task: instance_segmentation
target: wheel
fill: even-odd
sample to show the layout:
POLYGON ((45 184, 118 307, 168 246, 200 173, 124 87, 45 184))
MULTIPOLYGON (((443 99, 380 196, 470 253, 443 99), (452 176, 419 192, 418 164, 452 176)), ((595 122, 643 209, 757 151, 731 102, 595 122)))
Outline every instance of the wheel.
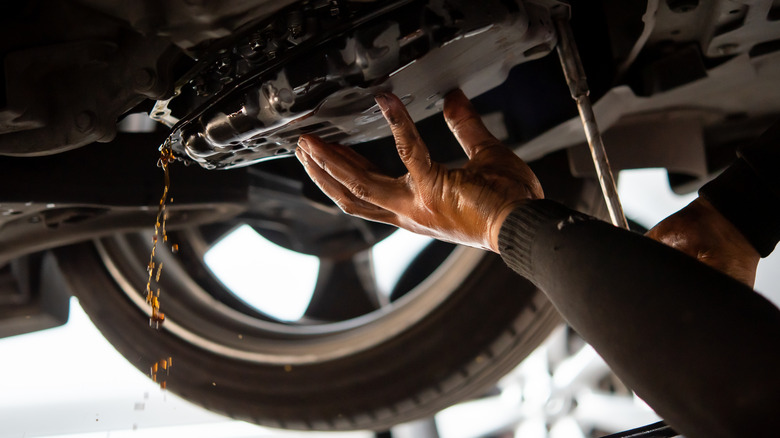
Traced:
POLYGON ((160 359, 172 357, 172 366, 166 381, 167 388, 185 398, 217 412, 260 424, 286 428, 331 430, 387 428, 398 423, 433 414, 448 405, 481 391, 504 375, 545 338, 560 319, 541 293, 509 271, 498 257, 468 248, 456 248, 423 283, 397 300, 367 314, 344 321, 286 324, 246 314, 217 300, 195 283, 174 276, 173 257, 163 259, 171 281, 163 283, 163 305, 168 318, 160 331, 150 328, 144 300, 144 267, 140 256, 149 255, 146 237, 131 234, 59 250, 59 263, 85 311, 109 341, 138 368, 146 373, 160 359))
MULTIPOLYGON (((161 309, 168 317, 159 331, 149 327, 150 310, 144 298, 152 239, 150 234, 121 235, 59 249, 55 252, 67 282, 90 318, 117 350, 143 372, 172 358, 171 368, 156 375, 173 392, 206 408, 232 417, 272 427, 325 430, 384 429, 399 423, 428 416, 454 403, 484 392, 539 345, 560 322, 557 312, 539 290, 507 268, 499 256, 478 250, 432 241, 413 259, 390 293, 378 294, 372 271, 370 248, 387 234, 387 228, 340 215, 361 230, 360 236, 374 236, 357 243, 317 246, 316 251, 303 243, 303 224, 288 227, 294 235, 280 232, 250 212, 239 219, 273 241, 319 255, 317 282, 304 316, 293 321, 276 318, 248 304, 222 283, 203 260, 207 251, 238 222, 182 230, 170 237, 182 249, 176 254, 158 248, 159 261, 163 262, 161 309)), ((584 200, 582 187, 568 183, 547 185, 549 197, 556 186, 566 188, 571 198, 584 200)), ((330 231, 332 238, 346 235, 343 222, 330 231)), ((298 265, 282 268, 288 277, 300 275, 298 265)), ((314 217, 314 209, 294 217, 314 217)), ((271 296, 286 293, 283 286, 271 296)))
POLYGON ((587 344, 570 327, 562 325, 518 367, 498 382, 500 393, 451 407, 436 415, 442 437, 451 438, 497 435, 521 438, 597 438, 656 422, 661 419, 649 407, 621 382, 591 346, 587 344))

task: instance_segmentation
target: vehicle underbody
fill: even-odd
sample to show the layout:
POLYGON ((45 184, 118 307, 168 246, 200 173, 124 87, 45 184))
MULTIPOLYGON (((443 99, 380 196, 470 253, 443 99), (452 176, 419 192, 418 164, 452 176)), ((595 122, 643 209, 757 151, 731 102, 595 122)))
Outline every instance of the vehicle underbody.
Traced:
POLYGON ((673 190, 691 193, 729 164, 738 148, 752 141, 780 116, 780 8, 778 0, 691 0, 603 1, 499 0, 478 3, 462 0, 341 1, 337 0, 210 2, 199 0, 125 2, 110 0, 38 1, 0 6, 4 87, 0 87, 0 252, 0 337, 56 326, 67 320, 68 295, 75 294, 107 338, 141 370, 169 351, 204 368, 171 375, 170 389, 217 411, 263 424, 300 429, 377 429, 426 415, 485 389, 523 359, 560 321, 541 293, 528 284, 514 298, 504 298, 506 288, 517 284, 498 259, 437 243, 424 250, 396 288, 382 299, 371 282, 366 253, 395 229, 345 215, 314 186, 292 156, 298 136, 305 133, 352 146, 391 175, 404 173, 372 95, 380 91, 394 92, 406 104, 436 160, 456 165, 465 159, 439 116, 444 94, 459 86, 474 102, 495 134, 535 168, 549 197, 601 217, 605 214, 581 126, 555 54, 554 17, 569 16, 591 87, 591 95, 614 169, 666 167, 673 190), (247 305, 211 275, 203 262, 205 250, 242 223, 279 246, 320 258, 320 276, 307 312, 299 322, 281 322, 247 305), (149 313, 142 296, 150 237, 162 190, 162 172, 155 165, 162 144, 170 145, 178 161, 172 166, 168 228, 183 250, 162 255, 171 271, 161 283, 169 324, 157 333, 143 324, 149 313), (237 377, 219 393, 201 383, 233 373, 237 377), (381 395, 365 401, 362 386, 375 387, 381 395), (317 391, 310 385, 322 379, 333 379, 317 391), (134 339, 128 339, 123 330, 136 324, 134 339), (430 356, 450 349, 437 364, 430 356))

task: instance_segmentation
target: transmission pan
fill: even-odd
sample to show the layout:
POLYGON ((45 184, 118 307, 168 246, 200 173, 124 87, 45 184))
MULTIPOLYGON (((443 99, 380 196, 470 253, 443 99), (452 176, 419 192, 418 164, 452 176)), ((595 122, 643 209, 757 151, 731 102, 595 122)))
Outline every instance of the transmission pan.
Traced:
POLYGON ((495 1, 417 1, 387 4, 364 3, 352 11, 330 9, 325 15, 309 3, 282 11, 274 21, 266 21, 211 59, 204 60, 172 100, 158 103, 152 116, 175 125, 171 138, 174 151, 181 158, 194 161, 209 169, 226 169, 292 154, 299 135, 306 133, 322 137, 325 141, 354 144, 390 135, 389 129, 373 99, 377 91, 391 92, 399 96, 416 122, 441 111, 443 96, 458 86, 470 97, 483 93, 504 81, 512 66, 547 55, 555 47, 556 39, 549 10, 559 3, 495 1), (187 115, 178 120, 176 110, 187 115))

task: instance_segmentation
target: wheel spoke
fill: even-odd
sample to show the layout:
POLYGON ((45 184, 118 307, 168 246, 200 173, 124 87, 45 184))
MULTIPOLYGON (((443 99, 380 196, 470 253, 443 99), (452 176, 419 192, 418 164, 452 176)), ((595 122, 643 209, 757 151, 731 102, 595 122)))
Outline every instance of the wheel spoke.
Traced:
POLYGON ((517 425, 528 417, 522 406, 518 406, 513 400, 508 400, 502 396, 491 396, 461 403, 446 409, 437 414, 437 419, 442 436, 449 437, 469 437, 497 435, 508 430, 514 429, 517 425))
POLYGON ((580 393, 577 399, 578 403, 573 415, 576 420, 583 428, 594 428, 609 433, 614 433, 658 421, 659 417, 642 401, 629 395, 602 394, 593 392, 580 393))
POLYGON ((611 372, 607 365, 591 346, 586 345, 577 353, 561 362, 555 370, 553 374, 553 382, 554 392, 562 395, 564 394, 571 395, 575 393, 580 389, 586 387, 595 387, 598 381, 611 372))
POLYGON ((548 338, 544 344, 546 348, 548 365, 551 369, 556 369, 560 363, 570 356, 571 353, 568 348, 569 340, 569 327, 562 323, 548 338))
POLYGON ((569 416, 566 416, 555 422, 550 429, 549 434, 549 438, 585 438, 585 435, 582 429, 575 419, 569 416))
POLYGON ((377 288, 369 251, 364 251, 347 260, 321 259, 319 274, 311 302, 305 313, 305 317, 327 321, 340 321, 363 315, 381 307, 382 303, 377 288))
POLYGON ((522 422, 516 430, 514 434, 515 438, 548 438, 548 432, 547 427, 543 418, 539 417, 522 422))

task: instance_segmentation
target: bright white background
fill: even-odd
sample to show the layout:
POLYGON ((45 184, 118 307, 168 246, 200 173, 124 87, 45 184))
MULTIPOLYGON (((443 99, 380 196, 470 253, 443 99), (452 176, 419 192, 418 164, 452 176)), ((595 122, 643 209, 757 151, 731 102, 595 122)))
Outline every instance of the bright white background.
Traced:
MULTIPOLYGON (((255 437, 372 436, 366 433, 348 434, 321 434, 275 431, 227 419, 198 408, 159 388, 115 351, 93 327, 74 299, 72 303, 70 321, 62 327, 0 340, 0 438, 18 438, 63 436, 83 438, 114 437, 151 438, 192 437, 226 438, 255 437)), ((665 173, 657 170, 645 170, 621 174, 621 194, 625 208, 631 217, 646 226, 650 226, 686 204, 692 197, 675 197, 665 186, 665 173)), ((756 288, 771 294, 776 303, 780 301, 780 254, 776 253, 761 263, 756 288)), ((277 296, 273 301, 277 312, 286 312, 290 319, 305 305, 306 285, 303 294, 292 294, 289 309, 285 310, 277 296)), ((425 241, 412 239, 416 244, 402 243, 388 246, 385 250, 393 259, 405 247, 420 246, 425 241)), ((396 273, 381 273, 386 290, 396 273)), ((451 424, 445 429, 458 430, 458 424, 451 424)), ((403 268, 395 266, 395 272, 403 268)))

